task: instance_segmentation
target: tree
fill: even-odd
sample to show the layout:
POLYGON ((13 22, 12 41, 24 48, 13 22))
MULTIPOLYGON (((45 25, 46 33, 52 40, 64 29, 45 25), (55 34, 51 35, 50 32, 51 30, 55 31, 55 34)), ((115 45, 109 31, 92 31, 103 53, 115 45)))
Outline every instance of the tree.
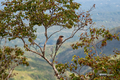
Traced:
POLYGON ((1 10, 0 14, 1 22, 0 20, 1 26, 1 36, 7 36, 9 40, 13 40, 17 38, 21 40, 24 44, 24 48, 28 51, 32 52, 40 56, 45 60, 46 60, 48 64, 52 67, 57 78, 60 79, 61 77, 58 72, 55 66, 55 59, 57 52, 63 43, 71 38, 80 30, 86 30, 90 28, 93 24, 91 17, 89 12, 95 7, 95 5, 88 11, 86 12, 82 11, 77 13, 77 10, 79 10, 80 4, 75 2, 72 0, 8 0, 8 1, 1 3, 5 6, 3 10, 1 10), (50 53, 52 61, 48 59, 45 55, 46 51, 46 44, 49 39, 58 32, 59 32, 66 28, 70 29, 73 28, 71 35, 62 42, 55 52, 52 52, 50 53), (35 41, 37 36, 36 34, 35 36, 36 29, 34 28, 36 24, 38 27, 44 26, 45 31, 44 33, 45 37, 45 41, 43 47, 42 46, 42 45, 35 41), (48 35, 48 29, 54 26, 59 27, 61 28, 57 31, 54 31, 52 34, 48 35), (30 48, 31 45, 36 47, 39 48, 40 52, 39 53, 36 49, 34 50, 30 48), (27 22, 28 22, 28 24, 24 24, 27 22), (89 25, 91 26, 88 26, 89 25))
POLYGON ((24 55, 23 49, 22 51, 21 48, 20 48, 16 46, 14 47, 16 48, 14 48, 7 46, 6 47, 6 40, 8 36, 8 33, 5 31, 9 30, 5 28, 9 28, 8 26, 6 27, 5 27, 4 23, 7 22, 3 20, 5 16, 8 16, 6 15, 5 15, 3 11, 1 9, 0 12, 0 80, 7 80, 12 77, 16 75, 18 73, 13 73, 14 69, 18 66, 20 65, 24 65, 29 66, 29 62, 28 64, 27 59, 24 55), (5 44, 4 45, 2 44, 1 43, 2 40, 5 41, 5 44), (3 15, 4 17, 2 17, 3 15))
MULTIPOLYGON (((74 55, 72 59, 73 63, 69 64, 68 62, 64 64, 59 63, 59 64, 56 65, 56 67, 60 74, 64 74, 66 71, 70 71, 71 72, 70 77, 71 80, 98 80, 102 79, 107 80, 111 80, 115 79, 119 80, 120 78, 120 58, 117 59, 118 54, 119 55, 120 55, 120 51, 116 50, 114 50, 115 54, 111 56, 108 56, 103 53, 102 48, 107 45, 107 42, 108 40, 111 41, 114 39, 120 40, 119 39, 119 38, 118 34, 111 34, 108 29, 107 31, 105 28, 98 28, 100 29, 94 28, 90 28, 88 32, 82 33, 80 36, 80 42, 78 42, 74 44, 73 44, 70 46, 74 49, 78 49, 78 47, 84 48, 84 54, 86 55, 85 58, 82 58, 79 56, 74 55), (90 71, 89 71, 84 75, 80 73, 82 72, 80 72, 83 67, 85 67, 86 65, 89 69, 90 67, 90 71), (112 58, 116 58, 116 59, 112 59, 112 58)), ((63 76, 61 79, 62 80, 66 78, 66 77, 63 76)))
POLYGON ((15 76, 17 73, 13 73, 13 71, 15 68, 16 67, 19 65, 24 64, 22 65, 27 65, 28 67, 29 63, 25 60, 27 59, 24 55, 23 57, 24 53, 20 48, 16 47, 17 48, 13 48, 6 46, 2 47, 4 48, 0 48, 0 80, 7 80, 11 77, 15 76))

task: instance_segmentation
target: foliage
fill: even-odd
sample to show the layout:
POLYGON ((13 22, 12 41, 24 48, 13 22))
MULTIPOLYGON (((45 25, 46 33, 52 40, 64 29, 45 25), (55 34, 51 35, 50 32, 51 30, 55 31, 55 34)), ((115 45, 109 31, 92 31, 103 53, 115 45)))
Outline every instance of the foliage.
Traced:
MULTIPOLYGON (((57 25, 64 26, 70 28, 75 25, 74 24, 77 20, 77 15, 75 14, 75 10, 79 8, 80 4, 76 3, 71 0, 53 0, 28 0, 13 0, 11 1, 3 2, 3 5, 5 5, 4 10, 5 11, 1 11, 1 14, 0 14, 3 21, 0 22, 4 24, 3 26, 7 29, 5 29, 3 28, 2 32, 4 32, 4 31, 10 36, 12 36, 13 37, 9 40, 17 38, 30 37, 34 39, 35 37, 34 32, 36 32, 36 29, 33 28, 35 24, 36 25, 40 26, 43 25, 46 27, 44 28, 49 28, 50 26, 57 25), (27 26, 25 23, 25 21, 29 21, 29 25, 27 26), (5 17, 2 17, 3 16, 5 17)), ((30 42, 31 42, 30 38, 29 41, 30 42)))
POLYGON ((24 55, 23 57, 24 53, 21 49, 16 47, 17 48, 11 48, 7 46, 5 46, 5 47, 0 49, 0 68, 1 66, 0 71, 0 79, 3 80, 7 80, 11 77, 15 76, 16 74, 17 73, 12 73, 16 66, 17 68, 17 66, 22 64, 28 66, 29 66, 29 63, 25 60, 27 59, 24 55))
MULTIPOLYGON (((114 38, 115 39, 119 40, 119 38, 118 34, 111 34, 108 29, 107 31, 105 28, 96 29, 98 28, 90 28, 89 36, 87 32, 81 34, 80 37, 80 42, 78 42, 75 44, 73 44, 71 45, 73 49, 78 49, 79 45, 80 47, 84 47, 84 54, 86 55, 85 58, 81 58, 78 56, 74 55, 72 59, 73 63, 69 64, 70 63, 62 64, 57 64, 56 67, 60 74, 62 74, 67 71, 70 71, 71 73, 70 77, 71 77, 72 80, 84 80, 88 79, 93 80, 106 79, 104 80, 113 79, 120 79, 119 76, 120 78, 120 69, 119 64, 120 66, 119 62, 120 64, 120 58, 118 59, 113 59, 111 58, 112 56, 107 56, 103 53, 102 52, 102 48, 107 45, 107 41, 110 40, 111 42, 114 38), (89 66, 87 67, 91 68, 91 71, 86 73, 86 75, 83 75, 80 73, 81 69, 85 66, 89 66), (98 54, 97 49, 101 50, 100 54, 99 52, 98 54), (101 40, 98 39, 101 37, 105 38, 101 40), (101 77, 102 75, 106 75, 102 77, 101 77), (101 44, 98 44, 99 43, 101 44)), ((116 55, 120 55, 120 52, 118 50, 114 50, 115 54, 113 56, 115 58, 118 56, 116 55)), ((65 77, 63 75, 63 77, 61 79, 65 77)))
POLYGON ((58 79, 60 79, 60 75, 59 75, 57 70, 56 70, 54 62, 55 62, 55 58, 58 50, 55 51, 52 50, 49 54, 51 58, 51 60, 48 59, 45 54, 46 52, 46 45, 49 39, 55 34, 67 28, 69 29, 73 28, 73 31, 72 31, 70 36, 63 41, 59 46, 58 49, 59 49, 64 42, 70 39, 80 30, 84 30, 84 28, 86 25, 89 30, 89 26, 87 25, 92 25, 93 23, 89 12, 95 7, 95 5, 88 11, 85 12, 83 11, 77 13, 77 11, 80 7, 80 4, 75 2, 72 0, 6 0, 8 1, 1 3, 4 5, 4 9, 0 11, 0 20, 1 18, 0 24, 1 36, 4 37, 8 37, 9 41, 17 38, 21 40, 23 40, 22 41, 24 45, 23 45, 26 50, 36 54, 43 58, 45 60, 46 60, 49 65, 53 68, 55 75, 58 79), (35 33, 37 30, 35 27, 36 25, 40 27, 43 26, 45 31, 44 34, 45 39, 44 43, 38 42, 35 41, 37 36, 35 33), (61 28, 57 31, 55 31, 51 34, 48 34, 49 27, 50 28, 54 26, 59 27, 61 28), (25 23, 28 22, 28 24, 25 23))
MULTIPOLYGON (((114 74, 119 71, 113 72, 115 71, 111 72, 111 70, 115 70, 114 69, 107 65, 106 64, 106 63, 110 65, 111 60, 110 57, 104 55, 100 56, 101 54, 97 52, 96 46, 95 42, 99 37, 100 36, 104 38, 99 48, 100 49, 105 46, 107 45, 107 40, 118 39, 120 38, 115 35, 112 35, 109 31, 104 29, 105 28, 97 29, 93 28, 92 30, 91 26, 94 25, 89 12, 95 7, 95 3, 93 6, 89 11, 82 11, 77 13, 76 11, 80 8, 80 4, 75 2, 72 0, 6 0, 8 1, 1 3, 5 6, 3 10, 0 11, 0 36, 4 37, 8 37, 9 40, 13 40, 17 38, 21 40, 22 40, 24 48, 28 51, 29 51, 38 55, 44 59, 50 65, 54 71, 55 75, 58 79, 63 79, 63 77, 59 74, 63 74, 68 68, 70 71, 76 72, 74 71, 79 69, 77 68, 80 67, 80 71, 83 66, 87 66, 91 67, 92 72, 86 74, 86 76, 79 74, 77 76, 77 72, 70 75, 71 79, 75 80, 84 79, 85 79, 87 75, 91 79, 99 78, 100 77, 96 74, 100 72, 99 71, 108 73, 110 72, 114 74), (80 30, 86 30, 90 29, 90 38, 86 32, 83 36, 83 34, 80 35, 80 38, 81 42, 72 45, 73 49, 78 49, 79 46, 84 47, 84 51, 86 55, 86 57, 84 58, 80 58, 76 56, 74 56, 72 60, 75 63, 69 65, 68 63, 64 64, 59 64, 55 66, 55 59, 58 50, 54 51, 52 49, 49 53, 51 60, 49 60, 46 56, 46 45, 48 41, 51 37, 52 36, 58 32, 59 32, 66 28, 70 29, 73 28, 73 30, 68 38, 64 39, 64 41, 59 45, 58 49, 59 49, 64 42, 70 39, 80 30), (38 42, 35 41, 37 36, 35 33, 37 30, 35 27, 36 25, 40 27, 43 26, 45 31, 44 34, 45 39, 44 43, 38 42), (59 31, 55 31, 51 34, 48 34, 49 27, 50 28, 54 26, 60 27, 59 31), (101 64, 105 64, 102 67, 101 64), (25 23, 28 22, 28 24, 25 23)), ((112 65, 117 65, 117 62, 113 62, 116 63, 112 65)), ((117 68, 119 68, 118 65, 117 68)))

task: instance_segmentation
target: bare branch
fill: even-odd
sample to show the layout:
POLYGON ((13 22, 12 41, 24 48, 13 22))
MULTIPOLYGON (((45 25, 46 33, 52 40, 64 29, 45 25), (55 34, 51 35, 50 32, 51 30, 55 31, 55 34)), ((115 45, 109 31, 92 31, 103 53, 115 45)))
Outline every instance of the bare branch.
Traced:
POLYGON ((93 46, 95 49, 97 56, 101 55, 97 53, 96 47, 100 49, 102 54, 103 51, 102 48, 98 47, 97 44, 105 40, 106 39, 101 39, 103 40, 100 40, 94 44, 93 45, 93 46))
POLYGON ((64 42, 70 39, 75 35, 77 31, 81 29, 81 27, 77 28, 79 29, 74 29, 70 37, 66 38, 59 46, 55 52, 55 53, 53 57, 53 61, 51 62, 54 62, 57 52, 61 46, 64 42))
POLYGON ((58 79, 60 79, 60 75, 59 75, 57 70, 54 65, 52 67, 55 73, 55 77, 56 75, 58 79))
POLYGON ((42 55, 39 53, 30 49, 27 47, 23 38, 20 39, 23 41, 24 45, 27 50, 37 54, 41 56, 43 59, 44 57, 44 61, 45 60, 50 64, 54 71, 56 76, 57 76, 58 79, 60 79, 60 74, 59 76, 58 72, 53 64, 54 63, 52 63, 43 55, 42 55))
POLYGON ((58 73, 57 69, 56 69, 54 64, 49 61, 45 56, 42 56, 51 66, 53 68, 55 75, 58 79, 60 79, 60 75, 58 73))
POLYGON ((43 56, 39 53, 30 49, 29 49, 25 43, 24 39, 22 38, 20 39, 23 41, 24 45, 27 50, 37 54, 41 56, 41 57, 43 56))
POLYGON ((64 27, 59 30, 51 34, 48 38, 49 40, 50 37, 58 32, 59 32, 64 29, 64 27))
POLYGON ((92 11, 95 7, 95 3, 90 9, 89 11, 88 9, 88 12, 92 11))
POLYGON ((80 71, 83 67, 84 66, 80 66, 79 70, 79 74, 80 76, 80 71))
POLYGON ((10 69, 9 74, 6 78, 5 80, 8 80, 10 76, 11 76, 14 69, 17 65, 15 65, 10 69))
POLYGON ((45 29, 45 33, 46 41, 45 41, 42 54, 43 54, 44 57, 45 54, 45 50, 46 44, 48 40, 47 31, 47 26, 44 25, 45 29))
POLYGON ((51 53, 47 55, 50 56, 52 58, 54 51, 53 52, 53 47, 50 48, 51 52, 51 53))
POLYGON ((5 36, 5 42, 3 46, 4 48, 5 46, 7 41, 6 40, 7 38, 5 36))
MULTIPOLYGON (((78 26, 75 27, 75 29, 72 31, 71 36, 65 39, 59 46, 55 52, 54 56, 53 56, 53 61, 52 62, 54 62, 57 52, 61 46, 64 42, 74 37, 74 36, 79 30, 84 30, 82 29, 83 28, 85 27, 85 25, 82 25, 82 24, 80 25, 78 21, 78 26), (80 26, 81 26, 81 27, 80 26), (77 28, 78 27, 78 28, 77 28), (76 28, 77 28, 77 29, 76 28)), ((89 28, 85 30, 88 30, 94 24, 91 24, 89 28)))
MULTIPOLYGON (((74 37, 74 36, 77 32, 77 31, 81 29, 81 27, 76 30, 72 32, 71 36, 65 39, 62 43, 62 44, 69 39, 74 37)), ((60 44, 59 48, 61 46, 60 44)))
POLYGON ((92 44, 95 50, 96 55, 99 56, 97 50, 95 46, 97 45, 93 43, 94 44, 92 44))
POLYGON ((42 48, 31 38, 33 43, 34 44, 38 46, 41 52, 42 52, 42 48))

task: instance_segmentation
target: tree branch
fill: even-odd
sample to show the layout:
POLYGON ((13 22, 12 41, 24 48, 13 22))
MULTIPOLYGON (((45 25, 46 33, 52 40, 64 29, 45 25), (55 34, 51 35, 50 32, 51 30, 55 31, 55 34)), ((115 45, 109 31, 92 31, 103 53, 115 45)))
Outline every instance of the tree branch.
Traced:
POLYGON ((31 38, 33 43, 34 44, 38 46, 41 52, 42 52, 42 48, 31 38))
POLYGON ((53 35, 58 32, 59 32, 64 29, 64 27, 59 30, 51 34, 48 38, 48 39, 53 35))
POLYGON ((6 78, 5 80, 8 80, 12 73, 14 69, 17 65, 15 65, 10 69, 9 74, 6 78))
MULTIPOLYGON (((53 9, 52 7, 52 12, 50 11, 51 12, 51 16, 49 22, 48 20, 48 25, 49 25, 51 21, 54 13, 56 9, 53 9)), ((51 26, 47 27, 49 28, 51 26)))
POLYGON ((46 44, 48 40, 47 31, 47 26, 44 25, 45 29, 45 33, 46 41, 45 41, 42 54, 43 54, 44 57, 45 55, 45 50, 46 44))
POLYGON ((41 57, 44 56, 39 53, 30 49, 29 49, 25 43, 25 42, 23 38, 19 38, 23 41, 25 47, 27 50, 37 54, 41 56, 41 57))
POLYGON ((66 38, 59 46, 55 52, 54 56, 53 57, 52 63, 54 63, 54 62, 57 52, 63 43, 71 38, 75 35, 77 31, 81 29, 81 27, 80 27, 76 30, 75 28, 73 31, 70 37, 66 38))
POLYGON ((44 57, 44 60, 48 61, 46 62, 50 64, 54 71, 56 76, 57 76, 58 79, 60 79, 60 74, 59 76, 58 72, 53 64, 54 63, 52 63, 43 55, 42 55, 39 53, 30 49, 27 47, 23 38, 20 39, 23 41, 24 45, 27 50, 37 54, 41 56, 43 59, 44 57))

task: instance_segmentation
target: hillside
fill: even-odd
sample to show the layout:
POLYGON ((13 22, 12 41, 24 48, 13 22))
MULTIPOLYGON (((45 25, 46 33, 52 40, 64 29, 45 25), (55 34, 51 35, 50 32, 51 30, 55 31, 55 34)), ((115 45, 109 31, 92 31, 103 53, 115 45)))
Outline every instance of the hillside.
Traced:
MULTIPOLYGON (((78 55, 76 56, 83 57, 84 59, 85 56, 83 48, 80 48, 76 50, 74 50, 70 47, 68 48, 64 51, 60 52, 57 56, 57 60, 60 64, 61 63, 71 62, 69 63, 73 62, 71 60, 73 55, 78 55)), ((120 50, 120 41, 114 40, 110 41, 107 41, 107 47, 106 45, 103 49, 103 52, 102 53, 107 55, 111 55, 115 53, 112 51, 116 49, 120 50)), ((114 28, 109 31, 114 34, 115 33, 116 33, 120 32, 120 26, 115 28, 114 28)), ((84 74, 90 70, 88 67, 83 67, 81 71, 82 74, 84 74)), ((69 47, 70 45, 71 44, 73 43, 69 43, 69 47)), ((63 48, 65 47, 60 47, 63 48)), ((99 53, 99 48, 98 51, 99 53)), ((119 36, 120 38, 120 35, 119 36)))
POLYGON ((49 65, 48 63, 47 63, 37 55, 32 53, 27 52, 26 51, 25 56, 27 56, 29 64, 29 66, 28 67, 24 66, 21 65, 21 66, 16 67, 14 72, 17 73, 19 73, 14 77, 9 80, 57 80, 55 76, 54 77, 54 73, 52 69, 49 65))
MULTIPOLYGON (((27 52, 25 54, 28 59, 30 65, 29 67, 21 66, 17 67, 14 72, 16 72, 19 74, 15 77, 10 79, 11 80, 56 80, 55 76, 54 78, 54 73, 51 67, 42 59, 38 56, 38 55, 27 52)), ((83 49, 79 48, 78 50, 73 50, 70 46, 70 44, 73 44, 69 42, 70 43, 67 43, 63 44, 58 53, 60 54, 57 55, 57 59, 56 60, 61 63, 65 63, 69 61, 70 62, 72 58, 73 55, 77 55, 81 57, 85 57, 85 55, 83 49)), ((120 41, 114 40, 112 41, 108 41, 108 45, 107 46, 103 48, 103 53, 105 53, 107 55, 113 54, 113 52, 112 52, 114 48, 114 47, 119 49, 120 51, 120 41)), ((55 46, 54 45, 52 46, 48 46, 47 48, 47 52, 46 57, 47 55, 50 60, 51 58, 49 56, 49 52, 51 52, 51 47, 54 51, 55 46)), ((117 27, 112 29, 111 30, 112 33, 120 32, 120 27, 117 27)), ((83 74, 89 70, 87 67, 84 67, 82 71, 81 70, 82 74, 83 74)))
MULTIPOLYGON (((70 47, 68 48, 64 51, 60 52, 57 56, 57 61, 59 62, 66 63, 67 61, 71 61, 73 55, 76 55, 80 57, 85 57, 84 50, 80 48, 78 50, 74 50, 70 47)), ((113 51, 113 50, 117 48, 119 51, 120 49, 120 41, 114 40, 110 41, 107 41, 107 47, 106 45, 103 49, 103 53, 107 55, 114 54, 113 51)), ((120 32, 120 26, 115 28, 114 28, 109 31, 112 33, 116 33, 120 32)), ((70 45, 70 44, 69 43, 69 45, 70 45)), ((62 48, 62 47, 61 46, 61 48, 62 48)))

